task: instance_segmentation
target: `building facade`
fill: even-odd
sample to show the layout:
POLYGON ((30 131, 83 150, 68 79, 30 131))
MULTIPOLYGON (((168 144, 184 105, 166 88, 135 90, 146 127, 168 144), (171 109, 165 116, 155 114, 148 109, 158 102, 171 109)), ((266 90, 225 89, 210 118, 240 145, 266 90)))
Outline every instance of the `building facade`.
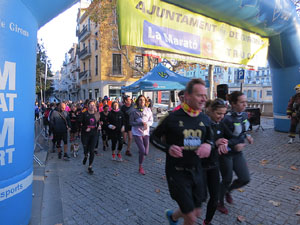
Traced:
POLYGON ((148 63, 147 58, 143 53, 143 49, 139 48, 126 46, 121 48, 119 45, 118 34, 118 30, 116 10, 116 1, 105 0, 100 2, 101 6, 94 6, 101 8, 101 12, 96 20, 91 18, 92 12, 81 8, 78 13, 77 22, 78 51, 79 66, 80 99, 97 99, 104 96, 117 97, 121 97, 121 87, 129 85, 142 77, 144 74, 137 71, 146 71, 150 64, 148 63))

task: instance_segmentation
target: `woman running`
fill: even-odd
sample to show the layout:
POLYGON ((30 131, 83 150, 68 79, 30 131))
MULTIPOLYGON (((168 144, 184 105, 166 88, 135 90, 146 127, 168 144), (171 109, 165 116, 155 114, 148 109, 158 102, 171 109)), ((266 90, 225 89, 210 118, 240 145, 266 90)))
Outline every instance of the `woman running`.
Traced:
POLYGON ((224 204, 224 198, 226 195, 226 201, 230 204, 234 203, 230 193, 232 190, 237 189, 249 183, 250 177, 247 165, 246 160, 243 155, 242 151, 245 146, 245 138, 249 144, 253 144, 253 139, 250 134, 246 134, 249 128, 250 122, 247 120, 248 116, 244 111, 247 105, 247 101, 246 97, 242 92, 238 91, 233 91, 229 96, 229 102, 232 108, 232 111, 228 112, 223 120, 224 124, 228 126, 234 137, 230 140, 236 144, 233 146, 229 144, 230 150, 228 154, 222 155, 219 159, 222 178, 219 203, 218 208, 219 211, 225 214, 228 214, 228 211, 224 204), (238 178, 232 182, 233 174, 233 170, 238 178))
POLYGON ((109 125, 108 124, 109 132, 109 136, 111 140, 112 144, 112 160, 116 160, 116 156, 115 151, 118 143, 118 147, 117 160, 121 162, 122 160, 121 152, 123 145, 123 137, 122 132, 124 132, 124 116, 123 112, 119 109, 119 103, 115 101, 112 104, 112 109, 109 115, 108 121, 109 125))
POLYGON ((100 114, 99 113, 95 111, 95 104, 93 101, 89 101, 87 107, 88 105, 88 110, 86 111, 82 114, 81 123, 82 124, 81 137, 84 150, 84 154, 83 165, 85 165, 89 154, 89 161, 88 172, 91 174, 95 173, 92 169, 92 165, 94 158, 94 152, 95 146, 97 139, 97 130, 100 129, 99 122, 100 118, 100 114))
MULTIPOLYGON (((206 114, 210 117, 211 121, 211 126, 214 138, 215 147, 211 151, 209 158, 202 158, 202 166, 204 170, 204 176, 210 197, 207 205, 206 216, 203 225, 210 225, 213 217, 217 208, 219 196, 220 186, 219 163, 219 155, 226 154, 228 153, 228 141, 233 137, 230 131, 222 121, 227 111, 227 106, 225 101, 221 99, 214 99, 216 100, 206 102, 206 114)), ((234 144, 230 142, 231 145, 234 144)))
POLYGON ((130 124, 132 127, 132 134, 139 150, 139 173, 145 176, 145 172, 142 166, 142 164, 144 160, 144 156, 148 155, 149 149, 149 143, 150 127, 153 123, 153 116, 152 112, 150 108, 146 107, 147 100, 145 96, 141 95, 137 98, 136 103, 136 108, 132 112, 130 115, 130 124))
POLYGON ((109 107, 108 105, 104 105, 103 107, 103 111, 100 114, 100 121, 102 136, 103 147, 103 151, 107 151, 105 150, 109 148, 108 143, 109 137, 108 139, 109 129, 108 127, 109 123, 109 116, 110 112, 109 111, 109 107))

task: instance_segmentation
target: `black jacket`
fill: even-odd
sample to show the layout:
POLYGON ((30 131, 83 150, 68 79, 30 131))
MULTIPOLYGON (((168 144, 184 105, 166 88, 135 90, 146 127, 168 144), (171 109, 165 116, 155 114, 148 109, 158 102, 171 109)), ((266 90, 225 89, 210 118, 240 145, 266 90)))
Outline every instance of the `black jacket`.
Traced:
POLYGON ((223 121, 223 122, 229 129, 232 133, 233 137, 229 140, 229 144, 228 146, 233 150, 228 153, 230 154, 236 153, 238 152, 234 150, 234 145, 245 142, 246 134, 246 133, 249 129, 250 124, 248 120, 248 114, 245 112, 238 113, 233 111, 227 113, 223 121))
POLYGON ((55 133, 65 133, 70 126, 71 128, 70 119, 67 111, 65 111, 59 112, 58 110, 54 110, 51 114, 50 119, 50 123, 51 127, 55 133))
POLYGON ((123 112, 120 110, 116 112, 116 111, 111 110, 109 114, 108 121, 109 125, 113 125, 117 127, 113 130, 109 129, 109 133, 111 136, 115 134, 119 134, 121 133, 121 129, 124 124, 125 124, 125 120, 123 112))

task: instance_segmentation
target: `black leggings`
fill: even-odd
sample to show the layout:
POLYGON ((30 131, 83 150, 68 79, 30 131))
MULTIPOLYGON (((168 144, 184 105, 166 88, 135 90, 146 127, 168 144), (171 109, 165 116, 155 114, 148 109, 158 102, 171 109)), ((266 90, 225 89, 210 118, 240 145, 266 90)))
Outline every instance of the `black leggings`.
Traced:
POLYGON ((112 151, 115 151, 116 150, 116 146, 118 142, 118 151, 121 151, 122 150, 123 142, 123 138, 122 133, 115 133, 115 134, 111 136, 112 146, 112 151))
POLYGON ((89 152, 89 166, 91 166, 93 162, 94 158, 94 151, 97 139, 97 132, 93 132, 89 133, 82 133, 81 138, 84 150, 84 154, 86 158, 88 154, 89 152))
POLYGON ((246 161, 244 157, 242 152, 237 153, 228 155, 223 155, 219 158, 220 166, 220 170, 222 177, 221 187, 220 194, 220 203, 224 205, 224 197, 226 192, 229 192, 233 190, 233 189, 237 189, 249 183, 250 181, 250 176, 246 161), (232 182, 233 174, 233 170, 238 178, 232 182))
POLYGON ((217 167, 218 166, 207 169, 204 169, 204 178, 209 192, 210 198, 207 204, 206 216, 205 220, 209 223, 212 219, 214 215, 217 208, 218 200, 219 196, 220 184, 219 186, 220 182, 219 168, 217 167))

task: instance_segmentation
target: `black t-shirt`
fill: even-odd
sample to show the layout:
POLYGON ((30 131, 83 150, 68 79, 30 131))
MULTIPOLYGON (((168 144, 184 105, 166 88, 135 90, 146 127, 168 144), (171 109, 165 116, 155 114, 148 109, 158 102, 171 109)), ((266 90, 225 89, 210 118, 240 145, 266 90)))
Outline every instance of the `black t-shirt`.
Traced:
POLYGON ((91 114, 87 111, 82 114, 81 122, 82 124, 82 133, 96 133, 99 123, 99 119, 98 117, 97 119, 95 114, 91 114), (88 128, 92 129, 88 132, 86 132, 87 127, 88 128))
POLYGON ((77 121, 77 119, 76 112, 71 110, 69 113, 69 115, 71 123, 76 123, 77 121))
POLYGON ((105 115, 103 111, 100 113, 100 120, 102 123, 102 130, 106 130, 106 132, 109 128, 108 129, 109 121, 109 116, 110 112, 109 111, 107 115, 105 115))
POLYGON ((170 168, 179 167, 189 168, 197 166, 201 163, 201 159, 197 156, 195 152, 201 144, 206 143, 212 144, 212 135, 210 127, 210 120, 204 113, 200 113, 197 117, 192 117, 185 113, 182 108, 176 111, 169 114, 162 122, 153 132, 151 136, 151 142, 158 148, 166 152, 167 152, 166 165, 166 169, 170 168), (183 157, 179 158, 175 158, 169 155, 168 150, 171 145, 184 146, 183 157), (162 136, 166 140, 164 141, 161 140, 162 136))
POLYGON ((124 120, 125 126, 130 126, 129 120, 130 116, 130 113, 135 110, 134 109, 133 105, 131 105, 128 107, 124 104, 123 106, 122 104, 121 111, 123 112, 124 116, 124 120))

